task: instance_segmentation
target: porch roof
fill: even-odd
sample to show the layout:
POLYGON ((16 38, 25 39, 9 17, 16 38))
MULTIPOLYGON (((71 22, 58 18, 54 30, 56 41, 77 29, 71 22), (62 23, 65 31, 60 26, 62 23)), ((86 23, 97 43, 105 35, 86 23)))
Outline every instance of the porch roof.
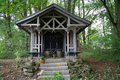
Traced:
POLYGON ((53 3, 54 4, 52 4, 37 12, 31 15, 21 19, 15 22, 16 25, 17 23, 17 25, 21 23, 22 22, 26 21, 35 17, 41 14, 42 13, 43 13, 48 10, 52 8, 55 8, 59 10, 72 17, 75 19, 76 19, 85 23, 89 25, 87 25, 88 27, 91 23, 91 22, 87 20, 75 15, 61 7, 53 3))

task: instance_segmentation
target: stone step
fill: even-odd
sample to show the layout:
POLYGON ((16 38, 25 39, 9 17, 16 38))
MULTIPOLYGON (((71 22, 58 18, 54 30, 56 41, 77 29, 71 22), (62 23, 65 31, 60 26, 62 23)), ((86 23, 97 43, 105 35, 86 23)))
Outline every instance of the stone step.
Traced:
MULTIPOLYGON (((50 75, 54 72, 58 72, 56 69, 56 71, 55 70, 51 71, 42 71, 45 73, 41 75, 50 75)), ((69 70, 60 70, 59 72, 62 72, 62 74, 69 74, 69 70)))
POLYGON ((40 64, 40 67, 50 67, 55 66, 53 67, 58 66, 67 66, 67 63, 65 62, 59 62, 57 63, 48 63, 40 64))
MULTIPOLYGON (((64 75, 62 76, 66 79, 70 79, 70 75, 68 74, 69 75, 64 75)), ((50 75, 45 75, 47 76, 38 76, 38 78, 44 78, 48 76, 54 77, 50 75)))
POLYGON ((56 67, 41 67, 38 69, 47 71, 60 70, 68 70, 68 66, 60 66, 56 67))
POLYGON ((45 63, 50 63, 53 62, 51 63, 58 62, 62 62, 62 60, 60 59, 47 59, 46 58, 45 63))

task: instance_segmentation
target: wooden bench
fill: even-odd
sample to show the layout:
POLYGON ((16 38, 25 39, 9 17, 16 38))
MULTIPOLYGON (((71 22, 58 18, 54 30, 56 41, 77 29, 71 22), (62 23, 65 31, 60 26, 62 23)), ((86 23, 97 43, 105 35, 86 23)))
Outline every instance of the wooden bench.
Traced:
POLYGON ((72 55, 77 57, 79 53, 82 53, 79 51, 75 51, 77 52, 68 52, 67 51, 66 56, 68 56, 72 55))
POLYGON ((38 57, 40 57, 41 52, 27 52, 29 55, 30 59, 33 59, 34 55, 33 57, 33 54, 38 54, 37 58, 38 57))

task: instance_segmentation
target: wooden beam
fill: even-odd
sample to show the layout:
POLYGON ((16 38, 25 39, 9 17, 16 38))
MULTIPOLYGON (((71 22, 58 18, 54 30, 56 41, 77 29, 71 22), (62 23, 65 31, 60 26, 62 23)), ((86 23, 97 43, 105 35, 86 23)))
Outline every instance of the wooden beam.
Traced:
POLYGON ((83 24, 67 24, 67 26, 72 27, 73 26, 75 26, 78 27, 76 26, 83 27, 87 25, 83 24))
MULTIPOLYGON (((66 30, 68 28, 54 28, 54 30, 66 30)), ((42 28, 42 30, 53 30, 53 28, 42 28)))
MULTIPOLYGON (((48 10, 43 13, 42 12, 39 16, 41 16, 53 10, 53 8, 52 8, 48 10)), ((38 16, 37 16, 25 22, 25 24, 30 22, 36 18, 36 21, 38 16)))
POLYGON ((59 13, 55 12, 53 12, 56 14, 61 16, 62 18, 66 19, 68 19, 59 13))
POLYGON ((31 30, 28 28, 26 27, 22 27, 25 29, 31 33, 31 30))
MULTIPOLYGON (((52 18, 53 16, 46 16, 43 18, 52 18)), ((56 18, 64 18, 61 16, 54 16, 56 18)))
POLYGON ((76 42, 77 44, 76 39, 77 39, 76 36, 76 28, 74 28, 73 35, 73 41, 74 47, 74 51, 76 51, 76 42))
MULTIPOLYGON (((40 52, 40 32, 38 32, 39 36, 38 34, 38 52, 40 52)), ((40 57, 39 55, 38 57, 40 57)))
POLYGON ((48 25, 53 19, 52 17, 47 23, 43 20, 41 18, 41 20, 45 25, 43 27, 44 29, 47 25, 49 29, 50 28, 52 28, 48 25))
POLYGON ((76 34, 80 29, 82 28, 78 28, 76 31, 76 34))
POLYGON ((39 26, 41 24, 21 24, 21 26, 39 26))
POLYGON ((37 27, 39 27, 40 26, 39 17, 37 17, 37 27))
MULTIPOLYGON (((47 18, 45 17, 48 16, 53 13, 55 12, 50 12, 45 15, 46 16, 41 16, 41 20, 43 18, 47 18)), ((53 16, 52 15, 52 17, 53 17, 53 16)))
POLYGON ((54 32, 55 24, 55 18, 53 13, 53 30, 54 32))
MULTIPOLYGON (((37 34, 37 33, 35 31, 35 46, 37 50, 37 34)), ((36 53, 38 51, 36 50, 35 50, 36 53)))
MULTIPOLYGON (((59 15, 63 18, 67 20, 67 18, 60 14, 61 13, 53 12, 59 15)), ((71 21, 69 21, 73 23, 75 22, 71 21)), ((68 16, 67 15, 67 17, 68 17, 68 16)))
POLYGON ((69 32, 67 32, 67 52, 69 52, 69 32))
POLYGON ((67 20, 65 19, 61 24, 55 17, 55 21, 59 24, 57 27, 58 29, 61 25, 63 29, 64 28, 65 28, 62 24, 67 20))
MULTIPOLYGON (((66 53, 66 32, 64 32, 64 53, 66 53)), ((64 56, 65 56, 65 55, 64 54, 64 56)))
POLYGON ((67 27, 70 27, 70 17, 68 17, 67 27))
POLYGON ((73 20, 78 23, 84 23, 82 22, 77 20, 71 17, 63 12, 58 10, 59 9, 55 9, 55 10, 64 15, 67 17, 69 17, 73 20))
POLYGON ((31 45, 30 48, 30 52, 33 52, 33 39, 32 41, 33 37, 33 31, 31 27, 31 34, 30 45, 31 45))
POLYGON ((41 51, 43 54, 43 33, 41 31, 41 51))
POLYGON ((44 35, 47 31, 46 31, 42 34, 44 35))

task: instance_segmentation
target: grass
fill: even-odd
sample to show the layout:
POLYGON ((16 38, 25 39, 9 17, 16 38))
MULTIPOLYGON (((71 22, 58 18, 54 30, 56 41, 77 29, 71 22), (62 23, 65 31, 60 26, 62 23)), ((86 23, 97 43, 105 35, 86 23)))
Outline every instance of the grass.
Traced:
POLYGON ((115 54, 104 52, 100 51, 102 52, 96 51, 98 50, 90 51, 86 50, 82 50, 82 53, 77 56, 81 58, 82 58, 84 56, 85 57, 89 57, 103 60, 108 60, 116 62, 116 63, 120 61, 120 54, 115 54), (82 57, 80 57, 81 55, 82 57))
POLYGON ((95 52, 93 52, 86 50, 82 50, 82 53, 78 55, 78 57, 86 61, 91 65, 92 71, 89 75, 85 77, 86 79, 91 80, 118 80, 119 77, 120 79, 120 62, 119 58, 120 60, 120 56, 119 54, 113 55, 115 54, 105 53, 98 53, 97 50, 95 54, 95 52))

